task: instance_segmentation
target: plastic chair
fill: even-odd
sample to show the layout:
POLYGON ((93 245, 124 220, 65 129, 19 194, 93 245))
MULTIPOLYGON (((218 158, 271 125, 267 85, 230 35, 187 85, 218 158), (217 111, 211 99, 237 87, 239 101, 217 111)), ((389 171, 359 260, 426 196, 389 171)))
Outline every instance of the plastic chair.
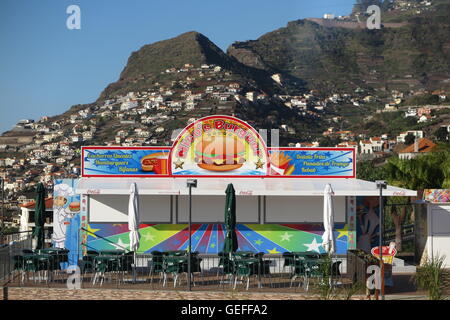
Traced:
MULTIPOLYGON (((199 252, 192 252, 191 257, 191 279, 193 283, 194 287, 196 284, 195 285, 194 275, 196 273, 201 273, 201 262, 203 259, 198 257, 199 252)), ((186 273, 186 277, 188 280, 188 261, 186 260, 183 264, 183 268, 182 272, 185 273, 186 273)))
POLYGON ((176 287, 177 281, 180 274, 184 272, 184 264, 186 263, 186 259, 185 257, 173 256, 164 256, 163 259, 164 277, 163 286, 166 286, 167 282, 167 276, 168 274, 172 274, 174 279, 174 287, 176 287))
MULTIPOLYGON (((250 289, 249 288, 250 277, 254 275, 258 277, 258 273, 259 263, 256 259, 241 259, 237 258, 235 261, 235 265, 236 265, 235 269, 236 275, 235 273, 234 289, 236 289, 237 282, 237 278, 241 275, 241 278, 246 277, 247 281, 246 290, 250 289), (249 261, 252 260, 251 262, 249 261), (255 260, 257 261, 252 261, 255 260)), ((259 277, 258 280, 258 287, 262 286, 261 285, 259 277)))
POLYGON ((20 283, 23 283, 24 281, 25 276, 26 272, 25 263, 24 257, 20 255, 16 255, 14 256, 13 257, 13 265, 14 271, 18 271, 21 277, 20 278, 20 283))
POLYGON ((134 258, 134 252, 132 251, 130 251, 121 256, 119 260, 119 270, 117 270, 121 273, 122 281, 122 283, 125 275, 126 274, 128 274, 130 270, 133 270, 133 264, 135 269, 136 268, 134 258))
POLYGON ((297 277, 303 278, 303 282, 299 282, 299 287, 302 283, 305 284, 308 282, 308 276, 306 271, 307 269, 307 265, 304 257, 297 255, 293 261, 292 262, 292 270, 290 286, 291 288, 293 283, 297 277))
POLYGON ((283 259, 284 257, 283 272, 286 267, 288 267, 292 273, 292 268, 293 268, 295 263, 294 262, 294 254, 291 252, 284 252, 282 255, 283 259))
POLYGON ((87 251, 85 256, 82 257, 82 273, 85 274, 88 272, 94 272, 94 258, 98 256, 100 254, 96 251, 87 251))
POLYGON ((235 266, 234 257, 232 254, 230 259, 230 255, 222 252, 219 261, 219 266, 222 266, 222 276, 219 285, 223 285, 225 283, 224 280, 225 275, 229 279, 230 285, 232 284, 236 275, 236 270, 235 266))
POLYGON ((258 272, 258 276, 262 276, 264 277, 268 276, 270 282, 270 286, 273 287, 272 279, 272 275, 270 269, 271 261, 263 259, 265 253, 264 252, 260 252, 255 254, 254 253, 254 257, 259 260, 258 272))
POLYGON ((94 257, 94 276, 92 282, 92 283, 94 286, 98 278, 101 278, 101 282, 100 285, 102 285, 104 280, 105 274, 107 271, 107 263, 105 259, 99 259, 98 257, 94 257))
POLYGON ((160 274, 160 282, 161 282, 163 278, 164 268, 163 257, 163 253, 159 251, 152 251, 151 253, 152 257, 152 261, 150 269, 149 276, 151 279, 151 284, 153 281, 153 277, 152 279, 153 274, 160 274))

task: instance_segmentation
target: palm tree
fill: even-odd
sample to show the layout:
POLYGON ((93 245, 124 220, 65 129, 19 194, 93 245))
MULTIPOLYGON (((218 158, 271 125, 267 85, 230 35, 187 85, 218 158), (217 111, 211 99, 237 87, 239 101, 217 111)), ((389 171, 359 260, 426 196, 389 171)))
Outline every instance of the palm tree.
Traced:
MULTIPOLYGON (((450 185, 450 161, 449 153, 445 151, 443 152, 435 152, 412 159, 408 160, 402 160, 397 157, 390 158, 384 168, 385 177, 389 184, 400 187, 409 189, 418 190, 447 187, 450 185)), ((406 217, 407 211, 406 204, 411 202, 411 198, 399 197, 392 197, 388 199, 388 203, 401 205, 400 210, 397 205, 392 206, 390 212, 395 228, 395 240, 397 248, 400 252, 402 246, 401 227, 406 217)))

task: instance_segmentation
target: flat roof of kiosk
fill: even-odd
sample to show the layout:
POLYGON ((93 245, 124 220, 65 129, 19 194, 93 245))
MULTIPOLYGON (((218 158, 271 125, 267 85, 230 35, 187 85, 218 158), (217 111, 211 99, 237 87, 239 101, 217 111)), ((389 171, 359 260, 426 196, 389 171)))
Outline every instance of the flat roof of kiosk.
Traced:
MULTIPOLYGON (((326 184, 330 183, 334 191, 335 196, 379 196, 379 190, 374 182, 351 178, 252 178, 223 178, 202 177, 196 178, 198 187, 192 189, 192 195, 224 195, 228 184, 232 182, 236 191, 236 195, 257 196, 322 196, 326 184)), ((94 177, 90 178, 81 178, 75 192, 82 194, 99 195, 130 194, 130 185, 135 181, 139 195, 189 195, 189 190, 186 183, 189 178, 183 177, 141 178, 113 178, 94 177)), ((388 185, 387 189, 383 189, 383 196, 417 196, 417 191, 392 186, 388 185)))

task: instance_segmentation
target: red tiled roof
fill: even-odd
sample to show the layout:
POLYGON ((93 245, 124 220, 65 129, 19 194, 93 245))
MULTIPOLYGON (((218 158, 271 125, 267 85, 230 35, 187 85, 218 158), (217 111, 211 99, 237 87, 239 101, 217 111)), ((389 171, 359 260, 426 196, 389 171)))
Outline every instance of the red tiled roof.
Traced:
MULTIPOLYGON (((47 198, 46 197, 45 202, 46 209, 52 209, 53 207, 53 198, 47 198)), ((24 207, 30 209, 34 209, 35 205, 35 201, 33 201, 20 205, 20 207, 24 207)))
MULTIPOLYGON (((424 153, 432 151, 432 150, 436 145, 435 143, 430 140, 426 138, 420 138, 418 142, 418 152, 420 153, 424 153)), ((398 153, 414 153, 415 148, 414 147, 415 143, 413 143, 398 153)))

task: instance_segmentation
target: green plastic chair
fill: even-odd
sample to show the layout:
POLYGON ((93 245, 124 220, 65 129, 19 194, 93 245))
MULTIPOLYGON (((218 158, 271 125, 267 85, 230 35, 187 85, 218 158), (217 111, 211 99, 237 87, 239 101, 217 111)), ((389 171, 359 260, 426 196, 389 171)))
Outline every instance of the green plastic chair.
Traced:
POLYGON ((150 280, 151 278, 151 283, 153 283, 153 274, 160 274, 160 282, 163 280, 164 268, 163 253, 159 251, 152 251, 151 253, 152 257, 150 270, 149 274, 150 280))
POLYGON ((94 272, 94 261, 95 257, 99 256, 99 253, 96 251, 91 250, 87 251, 85 256, 82 257, 82 263, 81 261, 82 267, 82 273, 85 274, 88 272, 94 272))
POLYGON ((186 257, 174 256, 164 256, 163 261, 164 275, 163 286, 166 286, 167 282, 167 276, 168 274, 172 274, 174 281, 174 287, 176 287, 177 282, 178 278, 184 271, 184 264, 188 262, 186 262, 186 257))
POLYGON ((237 282, 237 278, 240 277, 242 278, 246 277, 247 279, 246 291, 247 290, 249 289, 250 276, 257 276, 258 278, 258 287, 262 286, 261 285, 259 276, 258 272, 259 266, 259 260, 254 258, 252 259, 242 259, 238 258, 234 261, 235 263, 235 276, 234 289, 236 289, 237 282))
MULTIPOLYGON (((191 257, 191 279, 194 286, 196 285, 194 277, 195 273, 201 273, 201 263, 203 259, 198 257, 199 252, 192 252, 191 257)), ((186 278, 188 278, 188 263, 187 258, 183 264, 183 268, 182 272, 186 274, 186 278)))
POLYGON ((225 253, 221 252, 219 254, 219 264, 222 268, 222 276, 220 281, 219 284, 221 287, 225 283, 224 278, 226 276, 231 285, 234 281, 234 279, 236 275, 236 268, 234 260, 235 259, 233 255, 231 255, 231 259, 229 255, 225 253))
POLYGON ((100 285, 102 285, 107 273, 115 273, 119 274, 120 272, 120 257, 108 256, 99 256, 94 258, 94 272, 95 272, 93 280, 93 284, 94 286, 98 278, 101 278, 101 282, 100 285))
MULTIPOLYGON (((263 258, 265 253, 264 252, 261 252, 254 254, 254 256, 259 262, 258 270, 257 270, 259 278, 261 276, 265 278, 268 277, 270 282, 270 287, 273 287, 272 279, 272 275, 270 269, 271 261, 269 260, 264 260, 263 258)), ((260 284, 260 287, 262 287, 262 284, 260 284)))
POLYGON ((13 271, 15 271, 19 272, 20 277, 21 281, 19 282, 24 283, 25 276, 26 274, 25 261, 23 256, 19 255, 15 255, 14 257, 13 255, 13 271))

